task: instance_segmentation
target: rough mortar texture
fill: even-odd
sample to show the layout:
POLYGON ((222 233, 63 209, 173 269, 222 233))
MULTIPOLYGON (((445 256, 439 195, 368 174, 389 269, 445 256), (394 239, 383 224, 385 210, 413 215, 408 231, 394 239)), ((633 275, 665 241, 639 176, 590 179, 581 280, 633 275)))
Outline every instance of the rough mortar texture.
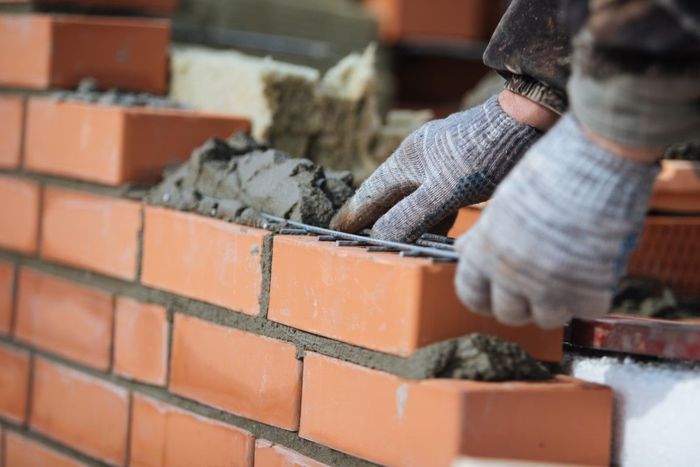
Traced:
POLYGON ((189 107, 164 97, 146 93, 134 93, 121 91, 115 88, 111 88, 103 92, 100 89, 99 84, 95 79, 89 78, 84 78, 78 86, 75 91, 56 91, 50 94, 56 101, 68 101, 117 106, 130 107, 146 107, 180 109, 185 109, 189 107))
POLYGON ((251 225, 259 225, 261 212, 312 225, 327 226, 334 214, 353 193, 352 176, 346 172, 327 171, 307 159, 297 159, 279 151, 268 149, 240 132, 227 140, 212 139, 196 150, 189 161, 173 171, 167 172, 162 183, 152 189, 147 196, 147 202, 251 225))
POLYGON ((403 374, 415 379, 436 378, 444 378, 489 381, 533 380, 545 380, 551 378, 549 371, 540 363, 529 355, 515 343, 508 342, 495 337, 476 334, 471 334, 462 337, 441 342, 422 348, 405 361, 403 374))
POLYGON ((664 157, 664 158, 669 159, 676 159, 685 160, 700 161, 700 140, 696 140, 687 143, 674 146, 668 149, 664 157))
POLYGON ((613 312, 628 314, 650 318, 669 319, 683 319, 700 317, 700 296, 690 297, 677 297, 674 292, 660 282, 652 279, 638 278, 625 278, 621 282, 615 295, 612 308, 613 312))

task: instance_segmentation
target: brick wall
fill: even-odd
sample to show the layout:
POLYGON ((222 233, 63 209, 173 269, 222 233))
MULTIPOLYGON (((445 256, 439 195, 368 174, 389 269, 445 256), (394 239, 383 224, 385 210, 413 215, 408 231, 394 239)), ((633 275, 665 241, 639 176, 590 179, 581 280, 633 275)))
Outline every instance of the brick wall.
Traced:
MULTIPOLYGON (((0 95, 0 354, 0 465, 11 467, 28 465, 239 466, 298 466, 386 464, 395 465, 449 465, 455 457, 464 455, 565 463, 606 464, 609 458, 612 396, 608 388, 561 377, 544 383, 489 383, 441 380, 415 381, 401 374, 397 362, 432 342, 478 331, 514 340, 539 359, 557 363, 561 356, 562 330, 542 331, 532 328, 507 328, 465 311, 452 290, 453 265, 337 247, 308 238, 280 235, 191 214, 146 205, 125 195, 124 184, 147 182, 170 161, 181 159, 208 136, 222 136, 249 125, 246 121, 183 111, 159 111, 51 101, 41 96, 0 95)), ((52 75, 57 68, 39 69, 44 73, 0 82, 6 86, 45 87, 65 82, 52 75)), ((161 82, 163 70, 148 63, 138 70, 148 79, 127 82, 142 90, 161 82)), ((18 61, 0 41, 0 71, 18 61)), ((53 23, 50 16, 24 18, 25 25, 53 23)), ((87 17, 73 23, 95 27, 109 23, 87 17)), ((17 18, 0 18, 1 36, 17 18)), ((59 50, 41 42, 40 51, 59 50)))

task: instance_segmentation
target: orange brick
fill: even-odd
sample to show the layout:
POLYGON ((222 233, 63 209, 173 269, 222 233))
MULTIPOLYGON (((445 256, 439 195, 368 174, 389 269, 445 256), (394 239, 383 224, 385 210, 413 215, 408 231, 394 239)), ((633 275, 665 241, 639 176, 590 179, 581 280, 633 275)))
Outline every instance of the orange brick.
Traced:
POLYGON ((420 38, 470 40, 488 40, 500 18, 501 10, 500 3, 487 0, 435 0, 428 2, 421 0, 364 0, 365 4, 378 16, 380 34, 383 40, 393 42, 403 39, 420 38))
POLYGON ((255 443, 255 467, 328 467, 324 464, 304 456, 292 450, 263 439, 258 439, 255 443))
POLYGON ((26 418, 27 401, 29 384, 30 366, 30 357, 27 352, 0 344, 0 417, 18 423, 23 423, 26 418))
POLYGON ((14 279, 15 269, 14 265, 0 260, 0 334, 9 334, 11 330, 12 314, 14 291, 14 279))
POLYGON ((2 126, 0 126, 0 167, 7 168, 15 168, 19 165, 24 119, 24 99, 16 96, 0 95, 0 122, 2 122, 2 126))
POLYGON ((0 176, 0 218, 2 222, 0 226, 0 247, 15 250, 22 253, 32 254, 36 252, 37 247, 39 212, 40 186, 36 183, 25 179, 20 179, 7 176, 0 176))
POLYGON ((44 435, 105 462, 115 465, 122 465, 125 460, 127 439, 129 395, 126 390, 77 371, 37 358, 35 362, 30 424, 32 429, 44 435))
POLYGON ((158 93, 166 92, 167 86, 167 65, 170 29, 169 22, 162 20, 95 17, 36 15, 0 15, 0 85, 39 89, 54 87, 70 88, 75 86, 86 76, 93 77, 105 88, 113 87, 158 93))
POLYGON ((497 336, 519 343, 536 358, 558 362, 562 354, 562 330, 544 331, 533 326, 516 328, 500 325, 494 320, 471 313, 458 301, 453 283, 455 264, 433 264, 427 259, 404 258, 394 254, 368 253, 361 249, 342 248, 310 237, 275 237, 268 319, 303 330, 371 349, 402 356, 410 355, 419 347, 445 339, 475 332, 497 336))
POLYGON ((457 218, 448 235, 452 237, 456 238, 465 233, 474 226, 480 217, 481 213, 481 209, 470 207, 466 207, 459 210, 457 218))
POLYGON ((162 467, 219 466, 252 466, 254 437, 248 432, 213 420, 207 419, 148 398, 136 395, 133 399, 129 465, 133 467, 162 467))
POLYGON ((135 300, 124 297, 119 297, 116 302, 114 356, 114 372, 125 377, 157 385, 165 385, 167 376, 167 364, 169 325, 164 307, 157 305, 141 303, 135 300))
POLYGON ((113 198, 76 191, 50 187, 46 187, 44 194, 43 219, 40 248, 42 258, 129 280, 136 279, 139 233, 141 226, 141 207, 139 202, 113 198))
POLYGON ((296 357, 296 347, 291 344, 230 328, 224 327, 178 313, 175 318, 171 367, 170 391, 241 416, 294 431, 298 427, 302 364, 296 357))
POLYGON ((307 354, 304 367, 304 382, 300 436, 319 443, 381 464, 411 466, 432 465, 449 465, 459 455, 489 458, 605 465, 609 462, 611 438, 612 393, 608 387, 584 383, 564 376, 549 382, 528 383, 522 382, 499 383, 447 380, 411 381, 316 354, 307 354))
POLYGON ((671 213, 700 213, 700 162, 673 160, 663 160, 662 169, 656 180, 650 204, 650 209, 671 213))
POLYGON ((146 206, 143 251, 142 282, 147 285, 218 305, 248 314, 255 315, 259 313, 259 296, 261 292, 261 250, 266 231, 249 228, 194 214, 146 206))
POLYGON ((15 433, 9 431, 6 435, 5 448, 6 454, 4 467, 80 467, 86 465, 37 442, 15 433))
POLYGON ((30 170, 91 181, 109 185, 119 185, 126 182, 157 182, 165 165, 188 159, 192 151, 210 137, 227 137, 237 130, 249 130, 249 121, 240 118, 204 113, 192 110, 110 106, 67 101, 61 102, 45 98, 33 98, 28 103, 25 151, 25 164, 30 170))
POLYGON ((83 364, 104 370, 109 368, 112 325, 112 298, 110 294, 29 269, 20 269, 15 335, 18 339, 32 345, 83 364))

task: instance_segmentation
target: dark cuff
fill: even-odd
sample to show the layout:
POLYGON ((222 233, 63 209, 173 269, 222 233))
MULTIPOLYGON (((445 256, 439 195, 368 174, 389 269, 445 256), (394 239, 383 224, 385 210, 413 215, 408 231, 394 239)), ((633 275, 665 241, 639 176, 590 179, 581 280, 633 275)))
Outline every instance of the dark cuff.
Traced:
POLYGON ((568 100, 565 92, 554 88, 527 76, 521 75, 513 74, 506 76, 505 89, 527 98, 561 115, 568 109, 568 100))

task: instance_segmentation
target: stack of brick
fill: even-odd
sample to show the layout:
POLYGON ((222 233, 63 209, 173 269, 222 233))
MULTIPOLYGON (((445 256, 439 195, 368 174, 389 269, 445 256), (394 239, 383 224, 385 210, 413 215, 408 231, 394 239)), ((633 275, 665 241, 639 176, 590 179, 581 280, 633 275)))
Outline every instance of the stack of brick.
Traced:
MULTIPOLYGON (((149 206, 124 196, 123 184, 147 182, 174 157, 181 158, 208 136, 224 136, 249 124, 239 119, 174 110, 124 108, 4 94, 0 100, 0 380, 0 464, 9 467, 28 465, 190 466, 194 465, 279 466, 362 465, 368 462, 395 465, 448 465, 458 456, 607 465, 610 452, 612 394, 608 388, 561 376, 546 382, 493 383, 449 380, 411 380, 395 372, 396 362, 428 344, 474 331, 516 341, 538 359, 555 363, 561 359, 562 331, 504 327, 464 310, 451 287, 455 265, 339 247, 310 238, 279 235, 193 214, 149 206)), ((31 89, 74 85, 84 73, 133 90, 164 90, 168 27, 163 21, 23 16, 0 18, 0 85, 31 89)))

